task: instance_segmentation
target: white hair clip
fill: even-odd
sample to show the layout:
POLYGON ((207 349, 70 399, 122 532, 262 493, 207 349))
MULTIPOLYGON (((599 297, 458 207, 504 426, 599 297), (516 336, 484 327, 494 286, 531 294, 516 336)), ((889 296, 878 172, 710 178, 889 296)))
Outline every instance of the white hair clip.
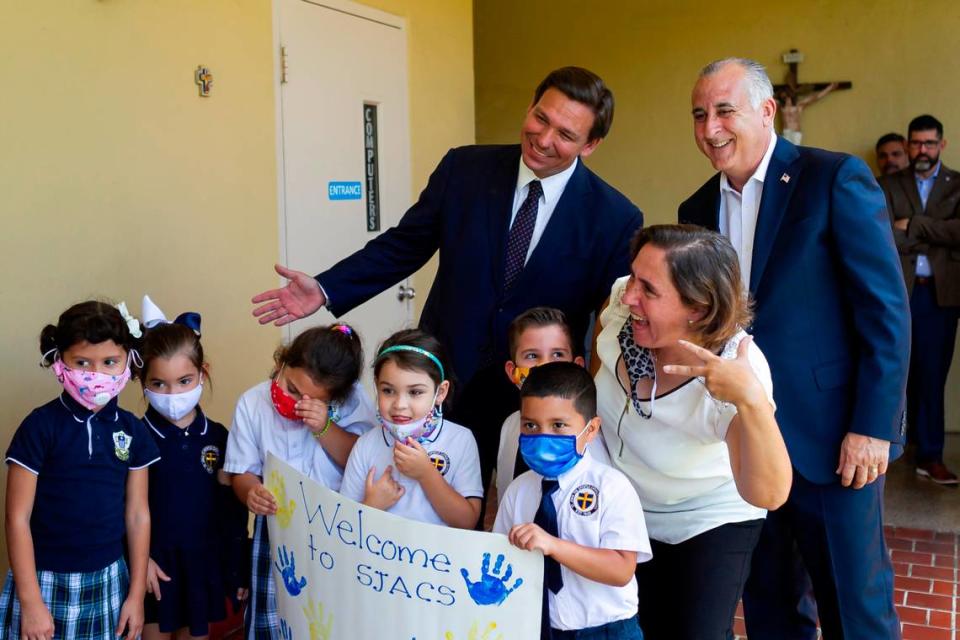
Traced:
POLYGON ((199 337, 201 333, 200 329, 201 325, 201 317, 199 313, 195 312, 185 312, 180 314, 172 321, 167 318, 163 312, 152 300, 148 295, 143 295, 142 308, 143 325, 148 329, 152 329, 159 325, 166 324, 178 324, 186 327, 190 329, 199 337))
POLYGON ((170 322, 162 311, 152 300, 148 295, 144 295, 142 301, 142 313, 144 326, 150 329, 161 324, 167 324, 170 322))
POLYGON ((140 328, 140 324, 138 320, 130 314, 126 306, 125 302, 120 302, 116 307, 127 325, 129 332, 135 338, 139 338, 143 336, 140 328))

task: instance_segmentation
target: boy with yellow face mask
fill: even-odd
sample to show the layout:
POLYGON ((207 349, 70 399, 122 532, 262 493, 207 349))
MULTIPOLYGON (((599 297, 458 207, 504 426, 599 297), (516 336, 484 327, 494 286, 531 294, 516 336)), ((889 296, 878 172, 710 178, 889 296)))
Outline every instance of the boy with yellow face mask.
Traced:
MULTIPOLYGON (((519 389, 532 368, 548 362, 573 362, 584 367, 584 358, 576 354, 571 331, 564 313, 558 309, 547 307, 534 307, 517 316, 508 327, 508 342, 511 359, 505 363, 505 373, 519 389)), ((527 470, 527 466, 518 454, 518 444, 520 432, 520 412, 516 411, 506 418, 501 428, 495 475, 497 495, 502 497, 507 487, 515 477, 527 470)))

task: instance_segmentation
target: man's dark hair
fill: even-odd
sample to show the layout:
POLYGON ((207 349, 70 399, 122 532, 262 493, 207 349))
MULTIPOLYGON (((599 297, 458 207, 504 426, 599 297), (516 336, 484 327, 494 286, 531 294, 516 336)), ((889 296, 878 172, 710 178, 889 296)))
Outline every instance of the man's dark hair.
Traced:
POLYGON ((551 362, 532 368, 520 390, 521 399, 528 397, 542 398, 555 397, 572 400, 575 409, 587 422, 597 416, 597 393, 593 379, 585 368, 571 362, 551 362))
POLYGON ((885 134, 878 139, 875 146, 875 150, 879 150, 880 147, 888 143, 892 142, 896 142, 905 143, 905 138, 901 134, 893 132, 885 134))
POLYGON ((930 114, 925 114, 912 119, 908 127, 908 135, 915 131, 936 130, 938 138, 943 138, 943 126, 941 122, 930 114))
POLYGON ((588 106, 593 111, 594 121, 588 136, 588 141, 604 138, 608 133, 613 121, 614 107, 614 96, 599 76, 584 68, 572 66, 557 69, 549 73, 537 87, 533 99, 535 105, 549 88, 556 88, 570 99, 588 106))

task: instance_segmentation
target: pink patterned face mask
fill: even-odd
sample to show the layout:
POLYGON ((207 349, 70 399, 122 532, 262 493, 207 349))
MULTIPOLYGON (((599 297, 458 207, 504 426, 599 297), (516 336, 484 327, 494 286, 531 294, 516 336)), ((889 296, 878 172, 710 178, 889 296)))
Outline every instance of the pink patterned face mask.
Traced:
POLYGON ((52 364, 51 368, 68 394, 84 407, 92 410, 107 404, 110 400, 120 394, 130 378, 130 355, 128 354, 127 365, 123 373, 116 375, 68 368, 59 358, 52 364))

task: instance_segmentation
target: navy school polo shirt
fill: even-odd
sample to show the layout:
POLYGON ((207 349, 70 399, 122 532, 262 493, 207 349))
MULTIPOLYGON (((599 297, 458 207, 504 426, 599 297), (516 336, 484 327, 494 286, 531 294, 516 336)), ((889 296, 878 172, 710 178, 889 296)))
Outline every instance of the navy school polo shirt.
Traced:
POLYGON ((150 468, 149 498, 152 524, 151 549, 158 549, 170 547, 199 549, 215 544, 224 531, 223 512, 233 506, 241 512, 242 534, 245 538, 246 509, 233 494, 231 488, 220 484, 217 479, 217 471, 223 468, 228 432, 223 425, 207 418, 198 406, 195 420, 186 428, 182 429, 171 423, 151 406, 143 418, 161 454, 161 460, 150 468))
POLYGON ((129 471, 144 468, 158 460, 159 452, 143 423, 133 414, 118 408, 116 397, 95 414, 63 392, 59 397, 31 412, 16 431, 6 455, 6 462, 20 465, 37 475, 36 493, 30 522, 37 569, 58 572, 85 572, 99 570, 118 560, 124 553, 123 545, 126 486, 129 471))

